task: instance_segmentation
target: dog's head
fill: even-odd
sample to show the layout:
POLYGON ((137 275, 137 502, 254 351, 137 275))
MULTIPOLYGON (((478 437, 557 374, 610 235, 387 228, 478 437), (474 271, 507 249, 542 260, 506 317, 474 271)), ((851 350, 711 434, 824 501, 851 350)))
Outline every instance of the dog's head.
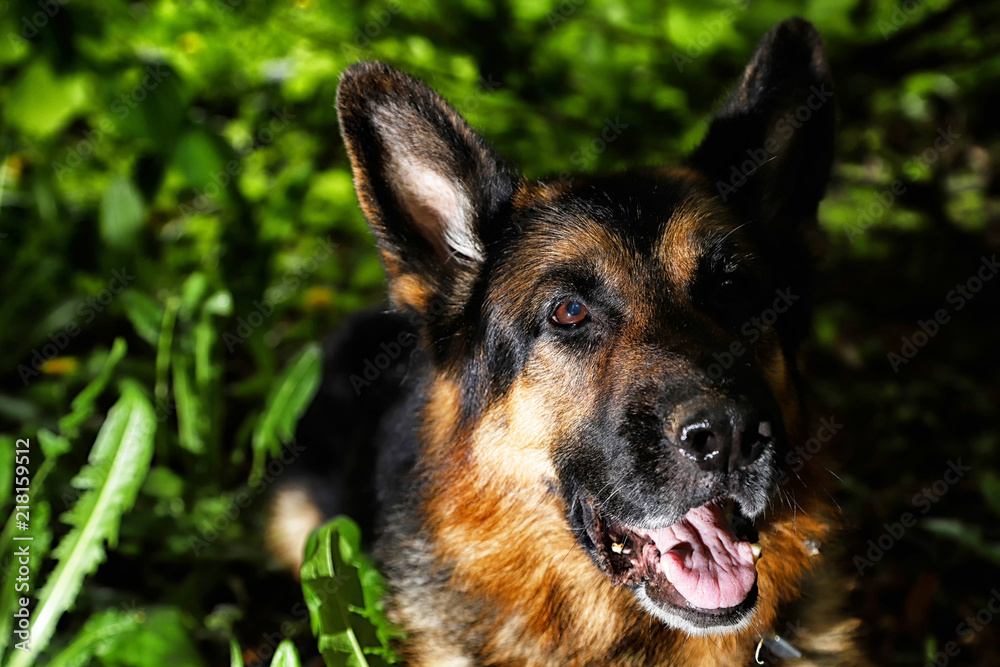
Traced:
POLYGON ((435 376, 425 435, 432 456, 466 472, 451 474, 446 485, 472 493, 464 510, 453 500, 444 523, 488 497, 480 511, 477 537, 508 529, 510 540, 548 540, 546 530, 512 508, 528 493, 544 493, 560 511, 557 527, 591 555, 593 571, 631 589, 645 608, 669 625, 694 633, 724 632, 747 623, 758 596, 758 532, 786 474, 788 443, 801 435, 801 414, 794 368, 795 348, 808 323, 808 263, 801 230, 813 223, 830 167, 834 115, 830 79, 820 39, 810 24, 793 18, 768 33, 698 149, 682 167, 638 170, 610 176, 527 181, 502 161, 445 101, 422 83, 380 63, 351 66, 341 81, 337 105, 362 207, 377 237, 395 305, 418 315, 435 376), (492 515, 510 510, 506 526, 492 515))

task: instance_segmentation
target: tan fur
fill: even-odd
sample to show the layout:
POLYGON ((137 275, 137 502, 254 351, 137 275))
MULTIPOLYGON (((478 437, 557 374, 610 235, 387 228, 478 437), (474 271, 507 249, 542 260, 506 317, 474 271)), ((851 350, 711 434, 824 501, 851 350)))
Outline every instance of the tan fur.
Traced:
POLYGON ((265 542, 268 549, 279 563, 293 572, 297 579, 303 561, 305 544, 311 532, 323 522, 324 517, 321 511, 314 503, 306 490, 295 486, 289 486, 279 490, 272 501, 265 534, 265 542))
POLYGON ((664 177, 677 179, 689 184, 688 196, 677 205, 666 225, 666 232, 654 252, 668 269, 671 278, 681 287, 692 282, 701 256, 713 230, 725 229, 730 215, 719 206, 711 185, 701 174, 686 168, 668 168, 660 170, 664 177))
POLYGON ((400 308, 415 310, 422 313, 428 309, 432 293, 431 286, 417 275, 411 273, 402 275, 392 282, 389 295, 393 304, 400 308))

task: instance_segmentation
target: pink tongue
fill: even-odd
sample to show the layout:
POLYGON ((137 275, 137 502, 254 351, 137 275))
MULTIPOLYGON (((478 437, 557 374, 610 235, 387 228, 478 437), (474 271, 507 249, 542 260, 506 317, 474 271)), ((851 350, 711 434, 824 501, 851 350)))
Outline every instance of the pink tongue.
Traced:
POLYGON ((738 542, 720 506, 714 503, 691 509, 682 520, 666 528, 649 532, 661 555, 661 566, 676 589, 690 604, 703 609, 716 609, 736 606, 747 597, 755 581, 756 575, 752 551, 749 542, 738 542))

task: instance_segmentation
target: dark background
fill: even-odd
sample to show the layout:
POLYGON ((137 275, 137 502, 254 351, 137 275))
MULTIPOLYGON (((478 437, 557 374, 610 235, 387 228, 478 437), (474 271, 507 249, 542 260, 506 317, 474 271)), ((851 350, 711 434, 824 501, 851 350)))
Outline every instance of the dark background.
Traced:
MULTIPOLYGON (((1000 279, 989 265, 1000 244, 1000 85, 1000 5, 994 2, 786 2, 447 0, 406 3, 325 1, 0 2, 0 451, 13 450, 13 440, 52 432, 72 446, 45 451, 50 471, 33 490, 39 535, 56 545, 69 526, 56 518, 80 497, 71 485, 124 381, 135 380, 158 416, 153 463, 136 472, 140 492, 103 564, 87 575, 71 610, 62 616, 45 661, 67 651, 100 665, 228 664, 229 636, 236 636, 248 659, 267 653, 277 629, 309 644, 306 620, 295 611, 296 589, 262 554, 260 528, 265 502, 250 478, 280 449, 316 384, 316 345, 345 315, 384 297, 381 268, 355 198, 333 106, 338 74, 356 59, 382 59, 431 83, 530 176, 674 162, 698 143, 713 109, 770 26, 794 14, 813 20, 824 37, 834 73, 839 124, 833 182, 820 211, 819 296, 814 335, 802 361, 821 417, 844 425, 820 450, 837 476, 833 488, 845 515, 843 570, 859 574, 851 599, 873 656, 882 664, 1000 664, 1000 619, 986 605, 1000 609, 1000 423, 997 418, 1000 279), (117 336, 129 349, 77 431, 59 424, 77 393, 99 373, 117 336), (623 126, 613 142, 596 142, 609 121, 623 126), (251 492, 246 508, 234 503, 241 490, 251 492)), ((4 554, 0 645, 8 638, 13 595, 12 560, 4 554)), ((12 456, 0 456, 0 510, 11 504, 12 456)), ((34 574, 40 585, 56 561, 47 557, 34 574)), ((0 547, 12 549, 7 529, 0 547)))

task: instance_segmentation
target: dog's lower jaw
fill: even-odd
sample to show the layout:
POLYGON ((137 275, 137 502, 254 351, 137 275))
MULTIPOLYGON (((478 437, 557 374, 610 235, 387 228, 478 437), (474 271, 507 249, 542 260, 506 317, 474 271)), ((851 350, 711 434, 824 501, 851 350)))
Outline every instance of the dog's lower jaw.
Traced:
POLYGON ((635 594, 642 607, 651 615, 668 627, 691 636, 711 636, 737 634, 741 633, 754 624, 756 611, 752 609, 741 617, 735 624, 724 626, 700 627, 689 621, 665 611, 650 599, 643 588, 639 587, 635 594))
MULTIPOLYGON (((758 564, 759 601, 735 626, 701 629, 647 605, 626 586, 615 587, 576 541, 562 519, 560 503, 547 488, 508 488, 480 486, 472 472, 467 476, 451 476, 424 497, 436 499, 433 505, 398 507, 407 518, 391 522, 412 527, 407 533, 383 534, 380 552, 394 589, 390 608, 411 636, 405 647, 411 665, 675 665, 749 665, 759 640, 769 634, 788 634, 779 622, 779 613, 797 598, 803 578, 821 561, 808 546, 828 537, 826 511, 819 502, 799 508, 796 518, 775 509, 775 518, 760 535, 765 554, 758 564)), ((849 632, 832 625, 830 646, 849 647, 849 632)), ((833 651, 823 660, 799 664, 850 665, 833 651)), ((801 637, 786 637, 798 646, 801 637)), ((816 646, 824 645, 821 639, 810 638, 816 646)))

